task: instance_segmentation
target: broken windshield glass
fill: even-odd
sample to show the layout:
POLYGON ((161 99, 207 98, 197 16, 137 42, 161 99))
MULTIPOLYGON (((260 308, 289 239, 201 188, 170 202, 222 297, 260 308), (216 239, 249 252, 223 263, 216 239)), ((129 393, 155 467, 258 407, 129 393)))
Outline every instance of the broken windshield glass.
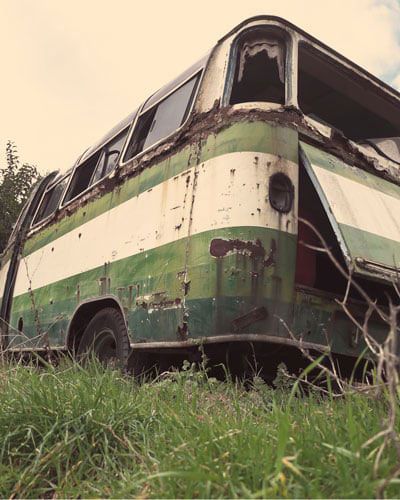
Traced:
POLYGON ((231 104, 261 101, 284 104, 285 100, 285 47, 284 42, 264 32, 253 32, 251 36, 246 38, 240 43, 236 63, 235 76, 230 101, 231 104))
POLYGON ((399 158, 400 112, 398 105, 379 92, 379 86, 365 81, 358 77, 356 73, 343 66, 339 66, 334 60, 306 43, 302 43, 299 47, 298 100, 300 109, 307 115, 323 124, 338 129, 348 138, 363 144, 369 143, 392 159, 399 158))

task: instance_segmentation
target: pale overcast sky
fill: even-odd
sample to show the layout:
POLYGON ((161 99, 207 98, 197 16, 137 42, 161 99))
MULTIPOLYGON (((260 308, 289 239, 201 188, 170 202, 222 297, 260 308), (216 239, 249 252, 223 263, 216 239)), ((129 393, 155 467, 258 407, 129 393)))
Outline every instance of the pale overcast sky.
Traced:
POLYGON ((79 154, 159 87, 174 77, 200 57, 222 36, 245 18, 260 14, 272 14, 284 17, 400 90, 400 0, 298 0, 246 0, 204 0, 200 1, 158 0, 147 1, 117 0, 0 0, 0 55, 1 67, 0 94, 0 160, 3 164, 6 139, 12 139, 17 143, 21 160, 39 165, 41 171, 69 168, 79 154))

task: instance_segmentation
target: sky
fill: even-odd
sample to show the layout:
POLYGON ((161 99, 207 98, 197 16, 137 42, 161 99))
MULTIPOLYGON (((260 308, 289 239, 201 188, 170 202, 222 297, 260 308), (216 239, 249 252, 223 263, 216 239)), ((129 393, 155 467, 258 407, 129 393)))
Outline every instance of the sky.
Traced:
POLYGON ((37 165, 41 173, 69 168, 80 154, 151 94, 201 57, 227 32, 246 18, 261 14, 271 14, 284 17, 393 86, 400 90, 400 0, 261 0, 207 0, 195 1, 185 0, 0 0, 0 166, 4 162, 6 140, 15 140, 22 161, 37 165))

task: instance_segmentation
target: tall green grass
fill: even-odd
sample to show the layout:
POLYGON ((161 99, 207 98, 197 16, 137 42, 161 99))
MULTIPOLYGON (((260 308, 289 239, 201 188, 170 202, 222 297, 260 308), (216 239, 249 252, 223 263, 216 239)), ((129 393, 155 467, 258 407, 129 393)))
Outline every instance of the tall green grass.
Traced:
MULTIPOLYGON (((38 369, 14 365, 3 366, 0 370, 0 497, 35 497, 236 497, 373 497, 381 481, 388 476, 395 462, 394 449, 387 450, 381 460, 377 476, 373 476, 373 463, 380 441, 365 448, 361 445, 381 429, 386 410, 384 401, 361 395, 352 395, 344 398, 322 397, 316 393, 290 398, 290 389, 273 390, 256 379, 251 390, 233 382, 219 382, 191 369, 140 386, 119 372, 105 369, 93 362, 84 368, 74 364, 65 364, 57 368, 38 369)), ((388 497, 400 496, 400 483, 395 480, 385 490, 388 497)))

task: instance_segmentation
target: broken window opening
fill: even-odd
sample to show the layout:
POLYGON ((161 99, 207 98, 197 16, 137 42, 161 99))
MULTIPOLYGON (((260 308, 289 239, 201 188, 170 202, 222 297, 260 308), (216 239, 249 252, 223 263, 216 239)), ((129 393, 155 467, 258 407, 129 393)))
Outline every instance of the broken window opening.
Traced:
POLYGON ((200 72, 198 74, 186 82, 160 102, 149 109, 145 109, 139 117, 123 160, 125 162, 172 134, 185 122, 191 107, 200 77, 200 72))
POLYGON ((56 184, 47 189, 43 197, 40 205, 33 221, 31 226, 33 226, 44 220, 54 213, 58 207, 62 196, 68 183, 69 175, 62 179, 56 184))
POLYGON ((90 185, 94 184, 107 175, 116 167, 120 153, 121 153, 128 132, 128 128, 126 128, 112 140, 102 148, 101 155, 91 180, 90 185))
MULTIPOLYGON (((295 280, 296 286, 311 288, 319 291, 333 294, 340 297, 344 297, 347 285, 347 281, 337 268, 328 254, 308 248, 307 245, 323 248, 322 243, 312 228, 299 220, 295 280)), ((302 163, 299 167, 299 198, 298 217, 307 221, 320 233, 333 257, 343 269, 348 269, 336 236, 318 195, 302 163)), ((380 305, 387 306, 389 298, 395 301, 395 291, 392 287, 380 282, 358 277, 353 278, 370 297, 380 305)), ((349 297, 354 300, 365 301, 353 285, 349 293, 349 297)))
POLYGON ((236 64, 235 75, 230 100, 230 104, 235 104, 245 102, 253 102, 262 101, 283 104, 285 103, 285 43, 281 40, 271 34, 267 34, 261 31, 254 32, 239 43, 236 64))
POLYGON ((128 133, 128 127, 119 134, 81 164, 75 170, 64 200, 64 204, 70 201, 110 173, 116 166, 128 133))
POLYGON ((320 53, 303 43, 299 47, 298 100, 300 109, 307 115, 329 126, 339 129, 349 139, 362 142, 367 139, 391 138, 400 136, 400 117, 399 108, 380 95, 373 89, 369 88, 355 75, 338 66, 334 61, 327 56, 320 53))
POLYGON ((63 203, 65 204, 73 199, 88 188, 94 172, 97 166, 102 150, 100 150, 93 155, 87 160, 77 167, 74 172, 63 203))

